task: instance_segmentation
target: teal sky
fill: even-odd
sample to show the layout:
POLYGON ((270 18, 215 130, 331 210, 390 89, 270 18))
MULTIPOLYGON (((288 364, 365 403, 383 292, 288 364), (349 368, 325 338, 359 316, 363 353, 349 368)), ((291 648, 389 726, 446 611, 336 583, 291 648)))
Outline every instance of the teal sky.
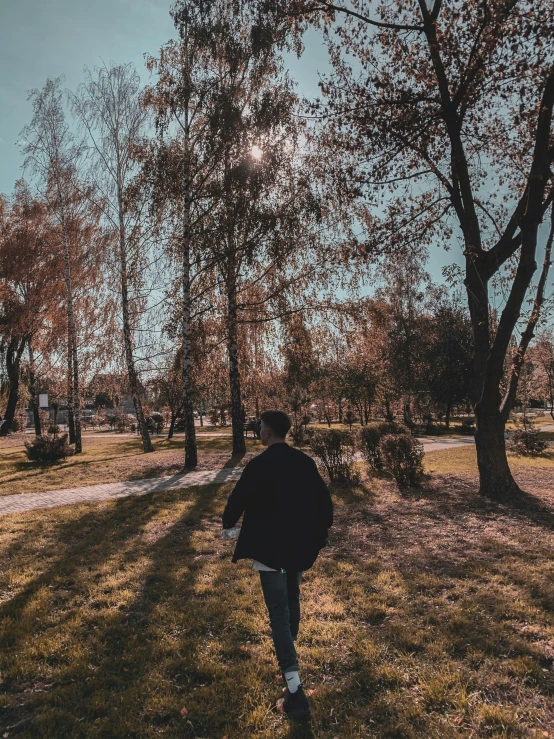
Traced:
MULTIPOLYGON (((172 0, 50 0, 0 0, 0 192, 11 193, 15 182, 21 175, 22 157, 16 144, 22 128, 31 120, 31 107, 26 95, 30 89, 42 87, 48 77, 65 76, 66 86, 74 91, 83 80, 83 67, 91 68, 102 62, 134 63, 144 83, 150 76, 144 65, 144 54, 156 54, 162 44, 175 34, 169 11, 172 0)), ((320 35, 312 31, 305 39, 305 52, 300 60, 293 56, 287 58, 292 76, 297 80, 299 93, 309 96, 317 94, 318 70, 326 71, 327 57, 320 35)), ((434 250, 429 266, 434 280, 441 280, 441 268, 459 256, 455 251, 434 250)))
MULTIPOLYGON (((144 54, 156 54, 162 44, 174 35, 174 29, 169 13, 171 2, 167 0, 40 0, 0 0, 0 192, 10 193, 17 178, 21 176, 22 159, 16 143, 21 129, 30 121, 31 107, 27 99, 28 90, 42 87, 48 77, 66 76, 66 87, 74 90, 83 79, 83 67, 91 68, 102 62, 134 63, 144 83, 150 76, 144 65, 144 54)), ((317 34, 312 34, 310 46, 301 60, 291 57, 291 71, 305 94, 314 94, 317 87, 317 69, 326 66, 326 53, 317 34)))

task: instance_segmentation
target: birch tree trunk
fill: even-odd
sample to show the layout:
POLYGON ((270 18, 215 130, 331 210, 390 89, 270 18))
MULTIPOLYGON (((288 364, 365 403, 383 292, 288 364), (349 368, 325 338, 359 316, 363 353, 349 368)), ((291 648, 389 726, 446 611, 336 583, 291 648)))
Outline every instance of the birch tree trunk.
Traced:
POLYGON ((236 277, 234 264, 228 265, 227 276, 227 342, 228 350, 232 432, 232 456, 243 456, 246 452, 246 448, 243 427, 243 420, 238 353, 237 331, 238 323, 236 289, 236 277))
POLYGON ((154 448, 150 436, 143 410, 139 384, 133 354, 133 345, 130 319, 128 289, 128 279, 126 241, 125 226, 123 208, 123 196, 120 176, 118 171, 118 201, 119 235, 120 278, 121 290, 122 312, 125 353, 129 383, 144 452, 153 452, 154 448))
POLYGON ((184 196, 185 202, 182 247, 182 263, 183 303, 182 325, 183 353, 182 367, 183 387, 183 417, 185 429, 185 468, 190 469, 197 466, 197 449, 194 420, 194 413, 192 397, 192 351, 191 308, 190 246, 190 182, 187 175, 185 183, 185 191, 184 196))
POLYGON ((68 412, 72 410, 75 435, 75 454, 82 453, 82 444, 80 414, 80 394, 76 327, 75 323, 71 275, 71 268, 69 258, 69 250, 65 217, 62 217, 62 242, 65 272, 65 276, 67 295, 68 341, 68 366, 70 366, 70 383, 72 394, 72 401, 70 406, 70 399, 68 396, 68 412))

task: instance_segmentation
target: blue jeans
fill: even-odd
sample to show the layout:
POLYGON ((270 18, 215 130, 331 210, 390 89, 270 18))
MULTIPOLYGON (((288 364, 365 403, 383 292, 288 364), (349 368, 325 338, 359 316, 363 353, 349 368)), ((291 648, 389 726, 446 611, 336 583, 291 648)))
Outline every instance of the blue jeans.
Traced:
POLYGON ((294 643, 298 634, 300 615, 299 589, 302 573, 298 572, 283 573, 278 571, 260 571, 260 580, 266 605, 268 610, 273 640, 278 663, 282 672, 299 671, 299 666, 294 643))

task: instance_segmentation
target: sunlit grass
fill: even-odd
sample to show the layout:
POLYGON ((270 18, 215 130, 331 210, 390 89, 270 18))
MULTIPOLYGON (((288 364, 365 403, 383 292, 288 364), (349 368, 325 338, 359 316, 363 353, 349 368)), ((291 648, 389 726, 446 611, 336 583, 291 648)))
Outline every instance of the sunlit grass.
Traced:
MULTIPOLYGON (((477 474, 477 457, 475 447, 467 445, 450 449, 426 452, 424 458, 424 467, 426 472, 431 473, 449 474, 464 473, 477 474)), ((545 454, 537 457, 526 457, 508 453, 510 467, 515 470, 531 468, 549 470, 554 470, 554 449, 550 448, 545 454)))
POLYGON ((530 737, 552 724, 554 609, 553 533, 549 520, 483 504, 474 497, 420 489, 417 498, 399 493, 392 484, 379 479, 355 490, 335 489, 336 523, 329 547, 306 577, 302 589, 303 616, 299 646, 303 682, 312 695, 314 714, 312 725, 296 730, 272 709, 281 692, 258 578, 247 563, 231 564, 232 544, 220 541, 220 516, 230 486, 213 486, 7 516, 0 520, 0 736, 6 732, 27 739, 165 737, 191 739, 306 737, 321 739, 393 739, 530 737))

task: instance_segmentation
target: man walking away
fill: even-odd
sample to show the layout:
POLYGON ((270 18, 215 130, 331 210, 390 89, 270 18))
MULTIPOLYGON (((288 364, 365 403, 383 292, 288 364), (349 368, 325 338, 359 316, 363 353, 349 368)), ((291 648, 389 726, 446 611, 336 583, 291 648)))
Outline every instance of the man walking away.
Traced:
POLYGON ((312 567, 321 549, 326 543, 328 530, 333 523, 333 507, 330 494, 312 458, 286 444, 286 436, 291 426, 290 418, 283 411, 266 411, 261 416, 260 437, 267 449, 248 463, 229 498, 223 516, 223 529, 227 530, 234 527, 243 513, 243 521, 232 562, 247 558, 253 559, 253 569, 259 571, 262 589, 268 612, 276 655, 287 686, 287 696, 278 703, 278 708, 290 717, 299 719, 310 717, 310 706, 300 681, 298 660, 295 648, 300 619, 299 589, 302 572, 312 567))

